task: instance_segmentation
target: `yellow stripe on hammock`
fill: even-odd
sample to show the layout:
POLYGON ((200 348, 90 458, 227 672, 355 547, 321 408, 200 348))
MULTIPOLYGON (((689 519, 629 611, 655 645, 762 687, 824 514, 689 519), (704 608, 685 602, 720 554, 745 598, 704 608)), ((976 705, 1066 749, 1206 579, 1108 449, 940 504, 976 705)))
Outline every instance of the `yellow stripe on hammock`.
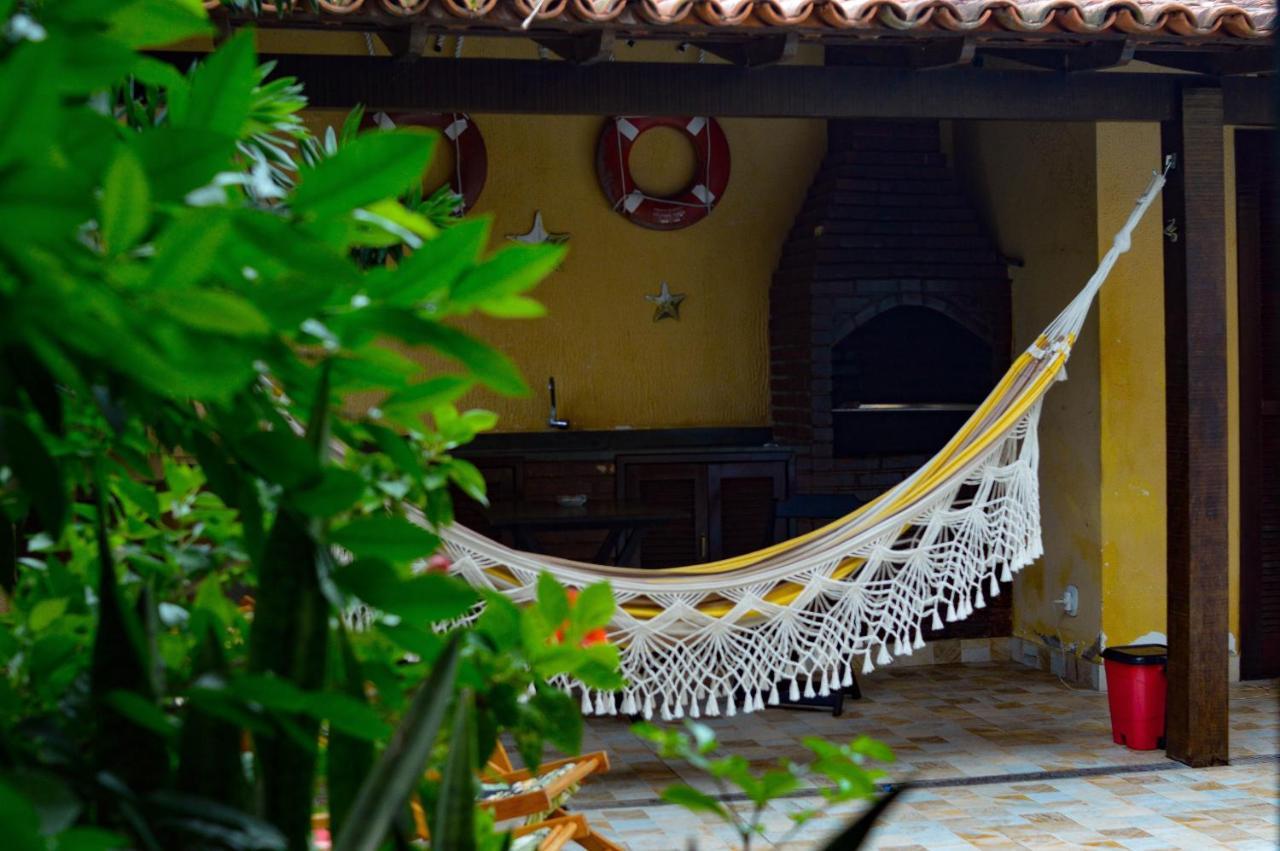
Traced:
MULTIPOLYGON (((881 505, 887 494, 882 495, 847 515, 820 528, 772 546, 736 557, 706 564, 646 570, 656 581, 666 577, 727 573, 788 551, 835 529, 878 507, 892 515, 984 452, 998 436, 1013 426, 1039 398, 1061 369, 1066 359, 1065 352, 1058 352, 1045 370, 1024 390, 1023 397, 987 427, 983 436, 956 454, 957 449, 973 433, 996 406, 1010 386, 1033 358, 1027 352, 1018 357, 990 395, 949 442, 924 468, 924 475, 886 507, 881 505)), ((795 600, 803 589, 799 584, 789 582, 781 584, 763 598, 770 603, 785 606, 795 600)), ((622 605, 629 615, 638 619, 649 619, 661 613, 661 607, 636 603, 622 605)), ((860 558, 847 558, 832 573, 832 578, 845 579, 866 562, 860 558)), ((733 609, 733 604, 723 601, 704 603, 698 610, 711 617, 720 617, 733 609)), ((512 586, 520 584, 505 567, 497 566, 486 570, 493 576, 512 586)), ((1042 336, 1036 343, 1043 349, 1048 344, 1042 336)), ((1075 342, 1072 334, 1067 343, 1075 342)))

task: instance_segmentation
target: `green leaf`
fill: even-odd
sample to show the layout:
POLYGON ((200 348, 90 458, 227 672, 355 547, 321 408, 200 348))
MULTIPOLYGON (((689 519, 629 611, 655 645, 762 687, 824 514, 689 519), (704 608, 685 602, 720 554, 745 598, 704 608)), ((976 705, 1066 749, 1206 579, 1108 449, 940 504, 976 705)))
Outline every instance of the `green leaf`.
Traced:
POLYGON ((290 432, 277 430, 256 432, 241 440, 235 448, 241 459, 252 469, 269 482, 280 485, 287 489, 295 489, 320 478, 320 467, 306 441, 290 432))
POLYGON ((461 489, 465 494, 483 505, 488 505, 487 490, 487 485, 482 473, 470 462, 460 458, 451 458, 442 465, 450 481, 461 489))
POLYGON ((444 768, 433 817, 429 823, 432 845, 456 851, 475 851, 475 787, 474 772, 477 768, 475 756, 474 699, 471 689, 463 689, 458 697, 452 722, 447 761, 444 768))
POLYGON ((174 126, 191 127, 239 138, 248 119, 254 91, 259 79, 256 64, 253 28, 241 30, 196 67, 190 74, 190 90, 180 113, 171 117, 174 126))
POLYGON ((297 212, 323 218, 344 214, 358 207, 399 195, 420 180, 434 150, 436 135, 410 130, 365 133, 312 168, 302 170, 299 184, 292 197, 292 206, 297 212))
POLYGON ((476 305, 481 312, 493 317, 503 319, 526 319, 539 318, 547 315, 547 310, 543 304, 533 299, 518 295, 514 295, 495 299, 491 299, 480 302, 476 305))
POLYGON ((475 384, 472 380, 456 376, 446 375, 429 379, 392 394, 380 406, 386 416, 398 419, 422 416, 440 405, 452 402, 464 395, 475 384))
POLYGON ((395 563, 408 562, 431 555, 439 547, 439 537, 401 517, 388 515, 377 515, 358 518, 331 533, 330 542, 349 550, 360 557, 382 558, 395 563))
POLYGON ((458 330, 435 322, 420 322, 406 342, 431 346, 441 353, 458 361, 468 368, 479 380, 491 388, 506 395, 517 396, 528 396, 529 390, 515 365, 505 355, 458 330))
POLYGON ((338 834, 334 846, 335 851, 377 851, 396 813, 406 806, 409 794, 416 787, 440 730, 451 699, 459 661, 462 634, 454 633, 434 666, 428 679, 418 691, 403 721, 362 786, 343 828, 338 834))
POLYGON ((59 834, 54 840, 53 851, 111 851, 111 849, 125 849, 130 847, 130 841, 120 834, 95 827, 75 827, 59 834))
POLYGON ((565 754, 579 754, 582 746, 583 724, 582 715, 574 698, 559 689, 538 683, 531 702, 541 713, 546 723, 545 735, 549 741, 565 754))
POLYGON ((150 221, 150 191, 145 173, 135 154, 128 148, 120 147, 106 173, 99 205, 101 234, 105 249, 110 254, 115 255, 132 248, 146 232, 150 221))
POLYGON ((663 789, 660 796, 664 801, 683 807, 693 813, 704 812, 713 814, 725 821, 731 821, 731 816, 722 803, 712 796, 685 784, 674 784, 663 789))
POLYGON ((360 559, 338 570, 333 577, 335 583, 376 609, 402 618, 413 624, 427 624, 457 617, 467 612, 478 599, 475 591, 465 583, 454 578, 432 573, 401 579, 390 565, 377 559, 360 559))
POLYGON ((336 730, 353 737, 373 742, 385 739, 391 733, 391 728, 373 708, 347 694, 329 692, 309 694, 305 696, 305 711, 317 718, 327 720, 332 730, 336 730))
POLYGON ((587 587, 580 592, 573 608, 573 621, 575 626, 584 631, 607 625, 613 615, 616 604, 611 587, 607 582, 600 582, 587 587))
POLYGON ((218 172, 231 168, 236 141, 234 136, 188 127, 161 126, 133 136, 129 144, 145 171, 156 201, 179 201, 191 190, 205 185, 218 172))
POLYGON ((33 159, 49 150, 59 129, 60 120, 67 112, 55 106, 57 98, 57 80, 64 53, 58 44, 21 42, 5 57, 0 76, 0 113, 6 117, 5 131, 0 136, 0 167, 22 158, 33 159))
POLYGON ((519 295, 532 288, 550 273, 563 259, 567 249, 563 246, 541 244, 537 245, 515 245, 503 248, 486 261, 470 270, 452 287, 451 296, 456 303, 466 305, 519 295))
POLYGON ((353 471, 336 468, 326 468, 318 482, 291 493, 288 498, 291 504, 307 515, 321 517, 331 517, 348 509, 360 499, 366 489, 366 482, 363 476, 353 471))
POLYGON ((565 589, 550 572, 544 571, 539 575, 536 591, 538 605, 544 618, 550 625, 558 625, 568 620, 570 609, 568 597, 565 589))
POLYGON ((45 851, 46 846, 44 839, 40 834, 40 819, 35 809, 29 801, 7 782, 0 782, 0 822, 4 825, 6 846, 13 851, 45 851))
POLYGON ((136 725, 166 738, 174 736, 177 732, 174 720, 168 716, 152 701, 135 692, 122 690, 117 690, 106 695, 106 703, 136 725))
POLYGON ((213 34, 213 28, 199 0, 126 0, 116 5, 109 18, 108 36, 133 48, 164 47, 188 38, 213 34))
POLYGON ((241 337, 264 336, 272 330, 269 322, 253 304, 240 296, 227 292, 204 289, 185 288, 179 291, 162 291, 154 303, 163 311, 188 327, 217 334, 241 337))
POLYGON ((17 417, 0 413, 0 465, 8 466, 29 495, 36 512, 46 532, 55 540, 61 536, 67 513, 65 486, 61 467, 48 452, 41 440, 25 422, 17 417))
POLYGON ((28 616, 28 626, 34 632, 40 632, 47 628, 65 612, 67 608, 68 600, 64 598, 43 599, 33 606, 28 616))
POLYGON ((865 736, 860 736, 849 746, 853 752, 885 763, 894 762, 896 758, 891 748, 881 741, 865 736))
POLYGON ((400 307, 421 306, 425 300, 443 298, 458 277, 476 262, 489 240, 490 223, 487 218, 465 220, 443 231, 404 258, 394 271, 388 270, 369 276, 369 296, 400 307))
MULTIPOLYGON (((219 258, 233 238, 229 211, 221 209, 198 209, 187 211, 176 219, 156 239, 155 256, 149 268, 148 283, 154 289, 161 308, 166 309, 171 303, 190 296, 198 300, 202 291, 192 289, 189 285, 198 283, 214 274, 219 258)), ((176 318, 184 320, 193 310, 182 312, 180 302, 174 306, 176 318)))
POLYGON ((490 591, 483 591, 484 609, 476 622, 476 629, 489 637, 500 651, 509 651, 519 646, 520 640, 520 609, 503 594, 490 591))

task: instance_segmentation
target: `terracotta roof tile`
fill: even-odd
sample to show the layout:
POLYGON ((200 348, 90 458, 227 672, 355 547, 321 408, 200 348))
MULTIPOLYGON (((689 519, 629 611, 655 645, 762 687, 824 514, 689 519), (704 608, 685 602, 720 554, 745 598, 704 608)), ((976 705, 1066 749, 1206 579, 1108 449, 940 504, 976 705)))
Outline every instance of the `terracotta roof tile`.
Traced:
POLYGON ((347 15, 372 16, 387 13, 401 18, 425 15, 482 21, 486 26, 513 27, 527 20, 572 23, 576 22, 668 25, 687 23, 729 27, 790 27, 818 31, 824 29, 898 31, 927 30, 961 32, 1002 30, 1010 32, 1095 34, 1109 31, 1122 34, 1185 37, 1215 36, 1255 39, 1273 36, 1277 15, 1275 0, 996 0, 540 0, 322 0, 318 0, 322 17, 347 15))

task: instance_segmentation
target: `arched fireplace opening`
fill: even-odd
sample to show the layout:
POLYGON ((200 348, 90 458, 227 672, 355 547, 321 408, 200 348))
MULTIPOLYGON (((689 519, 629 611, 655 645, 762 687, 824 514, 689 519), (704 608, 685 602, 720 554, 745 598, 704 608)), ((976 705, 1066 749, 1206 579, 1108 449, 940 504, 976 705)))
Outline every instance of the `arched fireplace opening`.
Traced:
POLYGON ((927 306, 903 305, 883 311, 851 331, 832 346, 833 458, 913 454, 930 455, 942 447, 988 393, 992 385, 996 362, 992 343, 945 314, 927 306))

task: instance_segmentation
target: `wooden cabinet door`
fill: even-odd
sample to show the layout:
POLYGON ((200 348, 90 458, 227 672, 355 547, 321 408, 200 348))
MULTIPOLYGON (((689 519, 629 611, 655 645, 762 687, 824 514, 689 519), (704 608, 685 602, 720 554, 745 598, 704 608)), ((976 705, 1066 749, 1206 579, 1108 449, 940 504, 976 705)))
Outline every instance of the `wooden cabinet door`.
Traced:
POLYGON ((637 561, 640 567, 664 567, 699 563, 707 560, 710 550, 707 523, 707 483, 706 466, 694 463, 625 463, 620 458, 618 466, 625 498, 652 505, 675 508, 687 512, 688 517, 645 528, 637 561))
POLYGON ((709 559, 713 560, 735 556, 765 547, 779 539, 775 530, 774 504, 787 496, 787 463, 780 461, 745 461, 707 465, 709 559))

